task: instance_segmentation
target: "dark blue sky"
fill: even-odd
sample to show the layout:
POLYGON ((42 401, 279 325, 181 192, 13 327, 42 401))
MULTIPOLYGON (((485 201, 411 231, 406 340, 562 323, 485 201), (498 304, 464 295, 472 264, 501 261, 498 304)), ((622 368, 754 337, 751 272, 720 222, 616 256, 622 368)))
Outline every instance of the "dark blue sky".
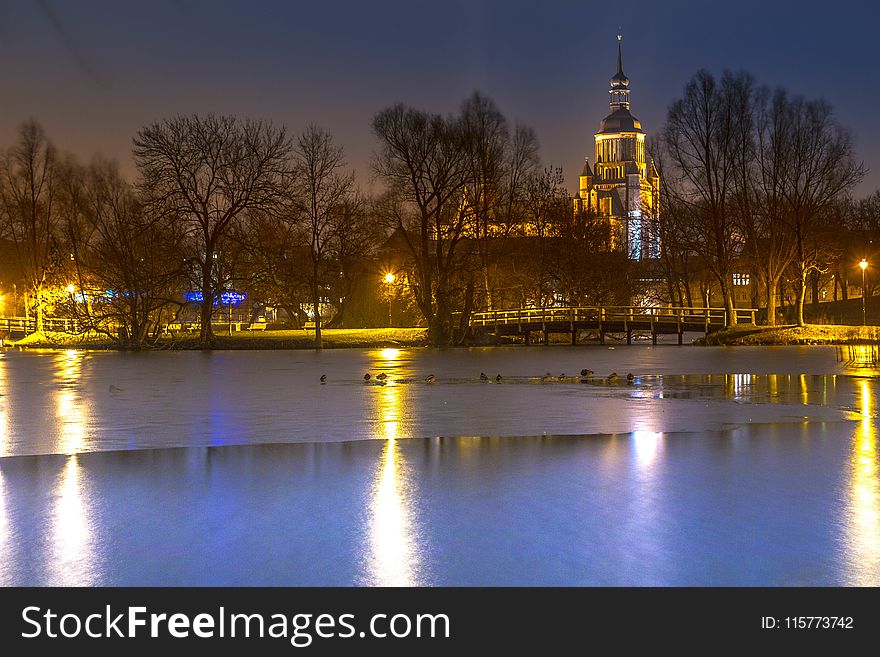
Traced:
POLYGON ((318 2, 170 0, 143 2, 109 0, 0 0, 0 144, 9 144, 19 123, 30 115, 40 120, 59 147, 86 157, 97 152, 119 159, 130 172, 130 140, 141 125, 164 116, 193 112, 237 113, 274 120, 296 133, 312 121, 331 129, 364 183, 374 142, 368 126, 374 113, 395 100, 437 111, 452 111, 476 88, 492 96, 508 117, 533 126, 540 140, 544 162, 563 167, 572 192, 584 155, 592 155, 592 135, 608 107, 608 80, 614 71, 617 28, 624 34, 624 68, 632 83, 632 109, 650 136, 661 129, 667 107, 701 66, 719 74, 725 68, 751 71, 761 83, 786 86, 791 92, 830 100, 840 121, 854 133, 858 155, 871 170, 858 195, 880 188, 880 76, 877 72, 879 9, 871 2, 823 3, 813 10, 808 2, 695 2, 459 0, 441 2, 343 0, 318 2))

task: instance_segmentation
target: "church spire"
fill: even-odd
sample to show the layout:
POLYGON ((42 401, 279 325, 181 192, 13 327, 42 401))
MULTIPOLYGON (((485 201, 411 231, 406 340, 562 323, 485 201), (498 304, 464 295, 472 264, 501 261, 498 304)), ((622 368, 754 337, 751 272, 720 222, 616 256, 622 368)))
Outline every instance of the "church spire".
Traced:
POLYGON ((622 63, 622 46, 621 48, 622 34, 617 34, 618 44, 617 69, 617 75, 623 76, 622 63))
POLYGON ((622 69, 622 35, 618 34, 617 70, 610 82, 611 88, 609 92, 611 98, 610 103, 611 111, 613 112, 619 109, 629 109, 629 81, 622 69))

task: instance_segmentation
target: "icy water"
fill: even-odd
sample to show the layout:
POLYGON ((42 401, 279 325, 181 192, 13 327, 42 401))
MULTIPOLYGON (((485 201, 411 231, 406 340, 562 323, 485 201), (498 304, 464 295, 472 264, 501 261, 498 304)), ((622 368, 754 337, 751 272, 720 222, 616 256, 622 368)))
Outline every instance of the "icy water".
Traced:
POLYGON ((880 585, 880 472, 877 445, 877 371, 872 352, 829 348, 705 348, 640 345, 629 347, 361 350, 127 354, 95 352, 0 352, 0 585, 880 585))

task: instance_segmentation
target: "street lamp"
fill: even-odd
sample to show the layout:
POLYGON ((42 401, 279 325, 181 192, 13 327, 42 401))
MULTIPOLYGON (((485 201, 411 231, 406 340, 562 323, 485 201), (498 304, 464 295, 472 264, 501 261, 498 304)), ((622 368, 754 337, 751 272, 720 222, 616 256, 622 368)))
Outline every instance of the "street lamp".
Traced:
POLYGON ((868 261, 864 258, 862 258, 859 264, 860 269, 861 267, 862 279, 862 304, 863 326, 867 325, 866 324, 866 292, 865 273, 868 266, 868 261))
POLYGON ((392 319, 392 314, 393 292, 392 286, 396 279, 395 273, 389 272, 384 275, 384 282, 388 285, 389 311, 389 328, 393 326, 392 319))

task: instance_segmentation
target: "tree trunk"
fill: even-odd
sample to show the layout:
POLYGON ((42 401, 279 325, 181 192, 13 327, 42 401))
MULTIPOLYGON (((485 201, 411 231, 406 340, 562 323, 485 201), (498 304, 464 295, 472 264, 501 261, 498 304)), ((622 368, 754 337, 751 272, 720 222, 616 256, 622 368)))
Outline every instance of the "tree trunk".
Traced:
POLYGON ((202 269, 202 301, 200 311, 200 347, 204 349, 210 349, 213 347, 214 339, 211 323, 213 308, 214 295, 212 275, 213 265, 213 249, 206 249, 205 260, 202 269))
POLYGON ((449 322, 450 318, 445 297, 438 288, 436 303, 436 310, 430 319, 428 324, 429 334, 429 340, 433 346, 449 346, 451 338, 449 328, 449 322))
POLYGON ((319 307, 320 303, 320 298, 318 280, 318 266, 317 262, 313 262, 312 294, 313 308, 315 327, 315 336, 314 345, 316 350, 322 350, 322 329, 321 322, 322 320, 319 307))
POLYGON ((766 308, 767 316, 766 323, 770 326, 776 326, 777 293, 778 281, 778 277, 768 277, 766 284, 766 308))
POLYGON ((814 271, 811 276, 811 280, 812 302, 814 309, 818 310, 820 301, 819 298, 819 290, 820 274, 818 271, 814 271))
POLYGON ((796 320, 797 326, 801 327, 805 326, 804 315, 804 305, 806 294, 807 285, 806 280, 806 274, 805 272, 801 275, 797 292, 796 311, 796 320))
POLYGON ((494 304, 490 281, 489 270, 489 266, 488 262, 483 262, 483 274, 487 308, 488 311, 494 310, 493 304, 494 304))
POLYGON ((732 291, 727 283, 725 278, 721 277, 720 285, 725 307, 727 317, 726 326, 730 327, 736 325, 736 315, 734 301, 732 291))
POLYGON ((42 287, 38 286, 36 292, 36 332, 43 332, 44 328, 44 313, 42 287))

